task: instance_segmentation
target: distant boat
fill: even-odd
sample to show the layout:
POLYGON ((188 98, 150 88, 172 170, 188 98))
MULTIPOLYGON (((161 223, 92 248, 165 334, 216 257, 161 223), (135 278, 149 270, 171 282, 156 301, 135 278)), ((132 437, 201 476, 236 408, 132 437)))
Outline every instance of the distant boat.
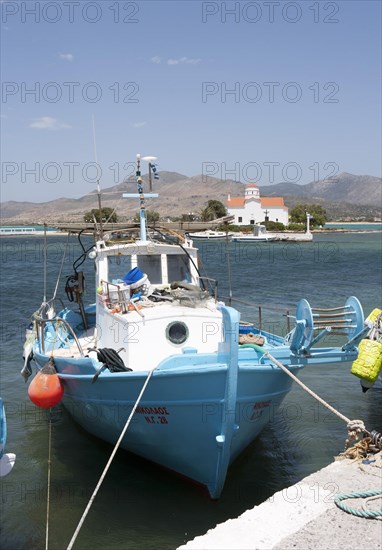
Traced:
POLYGON ((193 240, 202 240, 206 239, 211 240, 230 240, 234 233, 230 232, 218 231, 211 230, 208 230, 199 232, 192 233, 188 233, 188 236, 193 240))
MULTIPOLYGON (((94 244, 82 245, 79 258, 73 262, 74 273, 67 277, 65 288, 68 305, 55 298, 44 302, 33 316, 34 332, 31 346, 25 347, 26 362, 21 374, 27 377, 32 372, 28 366, 32 359, 40 370, 27 389, 32 401, 40 406, 51 407, 61 399, 70 414, 88 432, 114 445, 119 438, 121 447, 191 479, 207 487, 211 497, 217 499, 222 491, 229 466, 260 433, 291 388, 292 380, 277 363, 296 374, 306 365, 352 361, 358 356, 357 344, 363 335, 364 318, 361 304, 353 297, 335 311, 315 310, 303 298, 296 307, 296 327, 284 337, 241 323, 239 311, 222 303, 218 295, 218 281, 201 276, 198 265, 198 251, 189 238, 172 241, 154 240, 147 231, 145 198, 158 196, 144 193, 140 169, 140 156, 137 156, 137 193, 125 194, 125 198, 137 198, 140 203, 140 237, 134 241, 123 242, 103 234, 101 226, 94 244), (91 304, 83 304, 84 278, 79 268, 86 259, 95 266, 95 285, 91 304), (312 347, 333 329, 345 335, 342 347, 312 347), (54 377, 50 392, 47 378, 54 377)), ((204 238, 226 238, 226 232, 204 232, 204 238)))
POLYGON ((260 224, 255 225, 252 233, 244 233, 242 232, 233 234, 232 239, 233 242, 262 242, 275 241, 280 240, 278 236, 271 233, 268 233, 265 226, 260 224))
POLYGON ((7 434, 7 425, 4 404, 3 406, 3 401, 0 397, 0 477, 6 476, 12 469, 15 463, 16 455, 12 453, 5 453, 7 434))

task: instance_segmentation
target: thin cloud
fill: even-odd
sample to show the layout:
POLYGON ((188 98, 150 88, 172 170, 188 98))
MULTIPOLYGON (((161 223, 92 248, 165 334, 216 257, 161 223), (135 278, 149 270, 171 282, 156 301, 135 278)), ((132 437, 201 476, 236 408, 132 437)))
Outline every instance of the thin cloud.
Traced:
POLYGON ((199 58, 194 58, 182 57, 177 59, 171 58, 167 60, 167 64, 170 65, 194 65, 199 64, 202 60, 199 58))
POLYGON ((140 128, 146 125, 148 123, 145 121, 139 121, 141 122, 137 122, 133 124, 133 127, 136 128, 140 128))
POLYGON ((56 119, 52 117, 46 116, 35 119, 34 120, 29 126, 31 128, 41 129, 56 130, 71 128, 71 126, 65 123, 61 123, 56 119))
POLYGON ((60 53, 59 55, 60 59, 62 59, 71 62, 75 59, 74 58, 73 54, 69 53, 60 53))
MULTIPOLYGON (((190 58, 183 56, 185 57, 177 58, 168 58, 166 62, 166 60, 163 61, 168 65, 196 65, 198 64, 203 60, 199 58, 190 58)), ((159 56, 155 56, 150 59, 150 63, 158 64, 158 65, 162 63, 162 58, 159 56)))

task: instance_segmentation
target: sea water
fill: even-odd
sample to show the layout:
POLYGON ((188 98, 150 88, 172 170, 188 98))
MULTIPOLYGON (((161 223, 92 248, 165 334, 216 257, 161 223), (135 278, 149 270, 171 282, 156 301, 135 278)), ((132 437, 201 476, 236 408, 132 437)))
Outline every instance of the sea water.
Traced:
MULTIPOLYGON (((210 501, 206 490, 153 464, 123 451, 118 452, 79 534, 74 548, 133 549, 173 549, 188 540, 264 501, 276 491, 284 489, 284 498, 292 502, 300 496, 285 489, 307 475, 328 464, 343 450, 346 433, 345 424, 320 406, 295 385, 262 434, 230 467, 222 496, 218 501, 210 501)), ((349 295, 358 296, 367 315, 373 308, 382 306, 382 234, 315 235, 313 243, 260 243, 242 244, 208 243, 200 245, 200 257, 206 272, 219 280, 219 295, 242 301, 243 319, 257 321, 258 305, 262 305, 264 326, 285 335, 287 328, 285 309, 293 315, 296 302, 303 296, 315 307, 332 307, 343 305, 349 295)), ((17 453, 16 464, 10 475, 1 479, 1 520, 0 547, 5 550, 45 548, 47 479, 48 473, 48 413, 35 407, 27 398, 27 386, 20 374, 25 327, 43 299, 44 238, 24 236, 0 239, 1 263, 1 395, 5 401, 8 423, 7 451, 17 453)), ((49 549, 66 549, 113 448, 83 431, 60 405, 52 412, 52 439, 49 549)), ((350 364, 306 367, 299 377, 310 387, 349 418, 362 418, 369 429, 382 430, 382 390, 373 389, 363 395, 358 379, 350 374, 350 364)), ((48 240, 47 280, 46 291, 47 299, 53 295, 61 267, 58 296, 65 298, 63 291, 66 276, 73 272, 72 264, 81 252, 78 241, 51 235, 48 240), (62 254, 65 249, 65 261, 61 264, 62 254)), ((94 296, 94 266, 89 260, 84 263, 88 301, 94 296)), ((336 491, 336 482, 334 478, 330 487, 312 487, 312 495, 322 499, 322 490, 336 491)), ((85 246, 92 244, 87 237, 85 246)))

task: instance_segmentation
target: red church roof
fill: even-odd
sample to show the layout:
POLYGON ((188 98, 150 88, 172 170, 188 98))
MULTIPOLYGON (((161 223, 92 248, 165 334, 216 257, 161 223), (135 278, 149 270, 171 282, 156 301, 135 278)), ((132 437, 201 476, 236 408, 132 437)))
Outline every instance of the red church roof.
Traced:
POLYGON ((234 207, 232 208, 239 207, 244 207, 245 203, 245 198, 243 197, 231 197, 227 202, 228 207, 234 207))
POLYGON ((262 197, 261 200, 261 206, 264 207, 283 207, 285 206, 283 197, 262 197))
MULTIPOLYGON (((260 199, 261 203, 261 207, 264 208, 273 207, 286 208, 285 206, 283 197, 261 197, 260 199)), ((243 197, 230 197, 227 201, 227 206, 233 208, 244 208, 246 201, 254 200, 251 197, 247 198, 243 197)))

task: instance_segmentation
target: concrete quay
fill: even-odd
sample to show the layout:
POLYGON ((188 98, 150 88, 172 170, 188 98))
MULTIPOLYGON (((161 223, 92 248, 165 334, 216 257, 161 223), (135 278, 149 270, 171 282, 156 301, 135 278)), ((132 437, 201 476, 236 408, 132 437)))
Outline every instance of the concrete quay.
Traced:
MULTIPOLYGON (((377 550, 382 549, 382 521, 378 519, 366 519, 344 512, 335 505, 334 500, 339 493, 361 493, 382 489, 382 456, 381 452, 369 458, 376 461, 369 464, 363 464, 361 459, 356 461, 347 459, 338 460, 291 486, 275 494, 263 503, 245 512, 237 518, 229 520, 208 531, 205 535, 199 536, 181 546, 177 550, 267 550, 271 549, 284 550, 358 550, 362 549, 377 550)), ((358 498, 346 500, 346 505, 354 509, 361 509, 365 499, 358 498)), ((367 510, 381 510, 382 497, 368 503, 367 510)))

